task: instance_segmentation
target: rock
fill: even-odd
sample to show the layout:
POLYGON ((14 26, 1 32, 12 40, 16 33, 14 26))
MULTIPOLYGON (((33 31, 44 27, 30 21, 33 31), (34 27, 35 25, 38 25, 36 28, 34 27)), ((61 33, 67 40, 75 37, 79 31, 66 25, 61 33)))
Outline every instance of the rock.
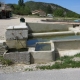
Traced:
POLYGON ((71 60, 76 61, 80 61, 80 57, 75 57, 71 60))

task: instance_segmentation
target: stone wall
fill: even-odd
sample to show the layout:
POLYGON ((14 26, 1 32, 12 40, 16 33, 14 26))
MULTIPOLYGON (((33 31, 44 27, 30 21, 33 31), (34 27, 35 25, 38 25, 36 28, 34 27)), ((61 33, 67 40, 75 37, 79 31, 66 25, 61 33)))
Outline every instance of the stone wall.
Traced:
POLYGON ((0 40, 0 55, 3 55, 5 51, 5 46, 4 48, 3 43, 6 41, 4 40, 0 40))
POLYGON ((15 63, 19 63, 30 64, 30 53, 26 51, 22 52, 11 52, 7 53, 9 52, 5 53, 3 54, 5 55, 3 55, 5 59, 7 59, 13 61, 15 63))
POLYGON ((72 25, 64 24, 56 24, 44 23, 27 23, 29 30, 29 32, 44 32, 57 31, 68 31, 68 28, 72 25))
POLYGON ((23 39, 25 40, 8 40, 7 39, 6 44, 10 50, 11 47, 12 48, 20 49, 23 48, 27 48, 27 40, 23 39))
POLYGON ((69 50, 76 49, 80 49, 80 41, 76 40, 72 41, 64 41, 58 42, 54 42, 55 48, 57 48, 59 50, 69 50))
POLYGON ((80 53, 80 40, 65 40, 61 41, 53 41, 55 48, 56 59, 57 57, 66 56, 64 55, 68 56, 72 56, 76 54, 80 53))

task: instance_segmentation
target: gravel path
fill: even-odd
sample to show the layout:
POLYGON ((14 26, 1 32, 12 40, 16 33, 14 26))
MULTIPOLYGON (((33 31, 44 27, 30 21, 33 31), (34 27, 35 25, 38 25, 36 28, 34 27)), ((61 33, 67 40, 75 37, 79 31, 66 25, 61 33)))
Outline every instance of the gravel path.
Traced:
POLYGON ((34 71, 40 70, 35 67, 39 66, 43 66, 52 65, 56 62, 48 62, 50 63, 42 64, 32 64, 28 65, 22 64, 15 64, 11 66, 6 66, 0 65, 0 73, 9 73, 18 72, 31 71, 29 70, 34 71))
POLYGON ((11 73, 7 74, 3 73, 5 74, 0 73, 0 80, 80 80, 80 68, 76 68, 74 69, 64 69, 56 70, 52 70, 38 71, 31 71, 27 72, 29 71, 25 72, 22 72, 18 73, 20 72, 16 73, 11 73))

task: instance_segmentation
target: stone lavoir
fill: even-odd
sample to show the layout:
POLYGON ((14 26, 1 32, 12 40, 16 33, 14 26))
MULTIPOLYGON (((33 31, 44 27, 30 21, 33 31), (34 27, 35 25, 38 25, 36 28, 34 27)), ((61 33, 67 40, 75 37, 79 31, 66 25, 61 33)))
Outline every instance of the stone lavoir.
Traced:
MULTIPOLYGON (((68 38, 64 40, 63 39, 62 37, 62 41, 59 37, 58 40, 53 40, 55 39, 51 40, 51 39, 47 41, 41 41, 36 42, 34 46, 30 46, 28 45, 29 39, 29 35, 30 37, 29 31, 31 26, 26 23, 24 18, 21 18, 20 21, 20 25, 16 26, 9 26, 7 29, 6 34, 5 32, 6 36, 6 41, 4 43, 4 47, 5 45, 6 52, 4 52, 3 57, 6 59, 12 60, 13 62, 18 63, 30 64, 37 63, 44 63, 51 62, 56 60, 56 58, 67 55, 68 56, 74 55, 80 52, 80 47, 78 46, 80 46, 79 42, 80 44, 80 40, 79 36, 78 39, 68 39, 68 38)), ((74 31, 70 30, 68 31, 52 32, 36 33, 31 33, 34 38, 36 35, 36 39, 38 37, 43 37, 45 33, 46 38, 48 36, 52 36, 52 38, 54 34, 55 35, 58 37, 58 34, 61 35, 69 34, 69 32, 71 36, 72 35, 76 36, 74 31)), ((45 23, 40 23, 42 24, 38 23, 41 24, 39 26, 44 24, 45 23)), ((77 33, 79 33, 80 32, 79 29, 77 33)), ((35 23, 35 27, 36 25, 37 23, 35 23)), ((59 27, 59 24, 58 25, 59 27)), ((37 26, 38 28, 38 25, 37 26)))

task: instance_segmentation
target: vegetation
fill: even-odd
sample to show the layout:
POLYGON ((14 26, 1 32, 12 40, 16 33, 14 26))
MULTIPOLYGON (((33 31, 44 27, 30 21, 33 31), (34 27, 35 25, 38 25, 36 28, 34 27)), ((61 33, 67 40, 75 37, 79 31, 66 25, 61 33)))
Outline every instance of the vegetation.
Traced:
POLYGON ((19 0, 18 3, 19 4, 9 4, 13 10, 14 15, 15 14, 22 15, 30 15, 31 13, 31 11, 29 7, 27 6, 25 6, 24 0, 19 0))
POLYGON ((54 13, 54 15, 59 17, 63 17, 67 14, 64 14, 64 10, 62 9, 56 9, 54 13))
POLYGON ((43 11, 47 13, 45 14, 53 14, 54 16, 61 17, 75 17, 80 18, 80 15, 72 11, 67 9, 55 4, 46 3, 40 2, 28 1, 24 3, 24 0, 19 0, 18 3, 19 4, 7 4, 10 5, 13 10, 14 15, 15 14, 22 15, 31 15, 31 11, 36 10, 43 10, 43 11))
POLYGON ((60 62, 55 62, 55 64, 51 66, 50 65, 48 66, 38 66, 37 68, 45 70, 43 69, 56 69, 69 68, 73 68, 80 67, 80 61, 77 61, 71 60, 75 57, 79 57, 80 59, 80 54, 78 54, 76 55, 71 57, 67 56, 62 57, 58 59, 59 61, 60 62))
POLYGON ((26 69, 24 70, 26 71, 33 71, 33 69, 28 68, 26 69))
POLYGON ((0 63, 3 65, 8 65, 8 66, 13 64, 13 62, 9 60, 3 58, 3 56, 0 56, 0 63))
POLYGON ((24 6, 24 0, 19 0, 18 3, 19 6, 24 6))
POLYGON ((53 12, 53 11, 50 5, 48 5, 46 9, 46 13, 48 14, 52 14, 53 12))

